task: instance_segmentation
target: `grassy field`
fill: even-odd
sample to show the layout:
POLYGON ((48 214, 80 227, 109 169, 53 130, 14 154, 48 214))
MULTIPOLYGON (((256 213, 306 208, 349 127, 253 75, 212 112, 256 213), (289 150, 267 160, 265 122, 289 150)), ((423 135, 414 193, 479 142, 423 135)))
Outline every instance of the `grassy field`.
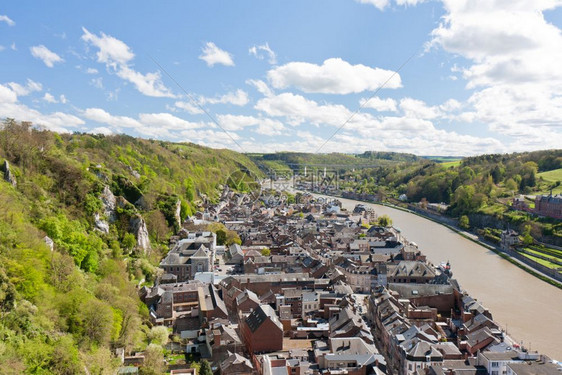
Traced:
POLYGON ((562 250, 560 250, 543 246, 542 245, 538 246, 532 244, 529 248, 530 251, 534 251, 541 254, 545 256, 555 257, 561 259, 562 259, 562 250))
MULTIPOLYGON (((545 172, 538 173, 536 178, 543 180, 551 185, 557 182, 561 184, 553 189, 553 194, 558 194, 562 193, 562 168, 559 169, 553 170, 545 172)), ((549 189, 539 192, 545 194, 550 193, 549 189)))
POLYGON ((450 168, 459 166, 461 164, 461 160, 457 160, 455 161, 450 161, 442 162, 441 165, 446 168, 450 168))
MULTIPOLYGON (((543 253, 539 251, 534 250, 530 248, 525 248, 525 250, 530 252, 539 256, 547 257, 550 259, 555 260, 553 261, 557 260, 556 258, 551 255, 543 253)), ((555 264, 557 263, 553 262, 551 263, 555 264)), ((557 265, 560 267, 562 267, 561 265, 557 265)))
POLYGON ((524 256, 532 260, 536 261, 536 262, 549 268, 556 269, 561 268, 561 266, 559 265, 545 260, 528 254, 526 254, 520 253, 524 256))

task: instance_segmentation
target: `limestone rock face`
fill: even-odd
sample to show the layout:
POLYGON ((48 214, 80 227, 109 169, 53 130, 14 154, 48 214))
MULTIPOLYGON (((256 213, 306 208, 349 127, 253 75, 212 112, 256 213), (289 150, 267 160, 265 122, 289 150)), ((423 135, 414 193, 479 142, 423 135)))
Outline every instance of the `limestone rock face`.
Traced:
POLYGON ((99 213, 95 213, 94 218, 95 225, 95 229, 107 234, 108 232, 109 234, 109 226, 108 222, 100 218, 100 217, 99 213))
POLYGON ((43 240, 52 252, 54 249, 54 242, 50 237, 46 236, 43 239, 43 240))
POLYGON ((8 182, 14 186, 14 188, 17 184, 17 182, 15 178, 11 172, 8 161, 6 160, 5 159, 3 166, 4 176, 4 180, 8 182))
POLYGON ((100 199, 103 205, 103 213, 108 219, 110 223, 114 222, 116 219, 116 214, 115 210, 116 206, 116 198, 107 185, 106 185, 101 195, 100 194, 100 199))
POLYGON ((178 225, 178 227, 181 227, 182 223, 181 218, 181 201, 179 198, 176 203, 174 214, 175 220, 178 225))
POLYGON ((142 216, 138 215, 138 216, 131 218, 130 223, 129 222, 131 232, 134 234, 137 242, 137 249, 141 250, 145 253, 149 252, 151 249, 150 241, 146 223, 142 216))
POLYGON ((150 210, 150 206, 145 197, 143 196, 141 196, 134 204, 136 207, 142 210, 146 211, 150 210))

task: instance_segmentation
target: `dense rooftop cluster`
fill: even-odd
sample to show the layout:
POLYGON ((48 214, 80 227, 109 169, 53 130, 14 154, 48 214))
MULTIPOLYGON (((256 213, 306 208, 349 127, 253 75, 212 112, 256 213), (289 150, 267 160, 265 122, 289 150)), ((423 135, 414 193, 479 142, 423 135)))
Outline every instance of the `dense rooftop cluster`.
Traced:
POLYGON ((182 339, 181 344, 190 355, 208 360, 214 370, 222 374, 471 374, 508 375, 537 373, 558 374, 557 365, 544 356, 521 347, 500 328, 487 308, 464 291, 454 279, 449 264, 431 265, 415 243, 408 242, 396 228, 377 225, 377 213, 359 204, 352 213, 343 209, 338 201, 321 201, 308 194, 299 197, 298 203, 289 204, 285 201, 247 201, 242 195, 226 189, 218 204, 211 204, 184 223, 185 228, 219 221, 228 229, 238 233, 243 243, 220 246, 213 232, 193 232, 183 229, 171 241, 171 250, 161 263, 162 274, 155 286, 141 289, 140 294, 149 309, 152 324, 167 326, 182 339))

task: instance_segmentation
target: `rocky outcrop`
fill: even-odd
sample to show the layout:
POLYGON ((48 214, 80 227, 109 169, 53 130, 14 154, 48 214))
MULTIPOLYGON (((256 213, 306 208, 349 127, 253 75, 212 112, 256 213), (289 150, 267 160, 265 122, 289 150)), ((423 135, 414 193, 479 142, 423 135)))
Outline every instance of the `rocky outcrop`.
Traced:
POLYGON ((4 176, 4 180, 8 182, 14 186, 14 188, 17 184, 16 178, 13 175, 10 169, 9 164, 7 160, 5 160, 3 166, 4 176))
POLYGON ((146 211, 150 210, 150 205, 144 196, 143 194, 134 204, 135 206, 141 210, 146 211))
POLYGON ((49 248, 52 252, 54 249, 54 242, 50 237, 46 236, 42 238, 45 243, 49 248))
POLYGON ((95 229, 107 234, 109 233, 109 223, 101 218, 99 213, 95 213, 94 215, 94 219, 95 229))
POLYGON ((100 195, 100 199, 102 202, 103 208, 103 212, 104 216, 108 219, 110 223, 114 222, 116 219, 116 214, 115 210, 117 202, 117 200, 115 196, 107 185, 106 185, 103 190, 102 194, 100 195))
POLYGON ((178 199, 175 206, 174 217, 177 224, 176 228, 181 228, 182 224, 181 217, 181 201, 182 200, 178 199))
POLYGON ((137 244, 136 247, 144 253, 148 253, 151 249, 150 241, 146 223, 142 216, 138 215, 130 219, 129 226, 130 224, 130 230, 135 236, 137 244))

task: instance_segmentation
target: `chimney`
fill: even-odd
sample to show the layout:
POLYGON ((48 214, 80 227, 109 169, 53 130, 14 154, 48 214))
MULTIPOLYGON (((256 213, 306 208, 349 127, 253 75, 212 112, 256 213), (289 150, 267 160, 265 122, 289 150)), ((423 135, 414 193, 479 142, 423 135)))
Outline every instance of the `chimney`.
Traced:
POLYGON ((216 348, 220 347, 221 345, 221 333, 219 329, 213 331, 214 337, 214 342, 213 347, 216 348))

